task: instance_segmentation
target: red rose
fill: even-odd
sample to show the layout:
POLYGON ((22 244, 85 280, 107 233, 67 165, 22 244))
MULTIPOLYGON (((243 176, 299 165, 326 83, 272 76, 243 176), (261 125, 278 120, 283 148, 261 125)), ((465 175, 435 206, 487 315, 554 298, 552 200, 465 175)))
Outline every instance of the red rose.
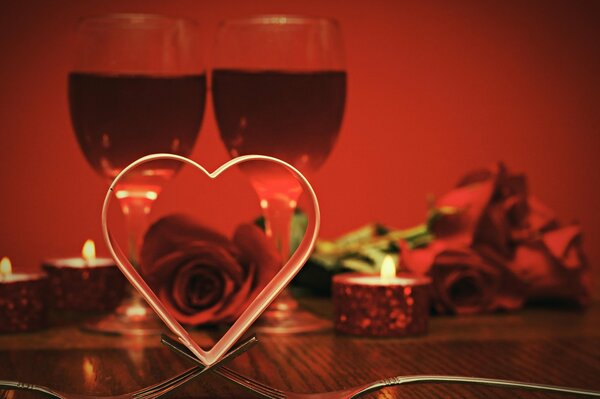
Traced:
POLYGON ((524 228, 520 230, 513 232, 513 238, 515 242, 520 243, 538 239, 541 233, 560 227, 554 213, 554 212, 535 197, 531 195, 527 200, 528 208, 528 212, 525 219, 526 221, 524 228))
POLYGON ((262 231, 256 226, 249 224, 243 224, 236 229, 232 240, 181 215, 172 215, 161 219, 152 225, 146 234, 141 253, 141 271, 147 282, 164 304, 180 322, 189 325, 198 325, 208 323, 229 322, 235 320, 250 302, 276 273, 280 265, 280 259, 262 231))
POLYGON ((587 267, 581 246, 580 229, 574 226, 561 228, 552 211, 535 198, 528 195, 526 178, 522 175, 509 173, 503 164, 499 163, 490 168, 471 172, 462 178, 456 188, 439 198, 434 205, 439 210, 428 224, 434 239, 426 248, 410 249, 406 243, 401 243, 404 265, 413 272, 431 275, 434 285, 434 303, 441 312, 469 313, 517 308, 527 299, 535 300, 549 298, 568 300, 583 304, 587 303, 589 289, 587 267))
POLYGON ((520 285, 516 279, 495 260, 482 256, 470 248, 447 247, 443 241, 435 241, 427 247, 419 249, 409 249, 406 244, 402 243, 402 261, 405 268, 417 274, 428 274, 432 279, 432 301, 436 310, 441 313, 470 314, 499 310, 510 310, 518 308, 522 305, 524 299, 520 285))
POLYGON ((433 222, 431 229, 436 238, 442 239, 455 246, 479 247, 490 248, 505 257, 510 258, 513 250, 512 239, 518 232, 527 227, 527 220, 529 209, 526 180, 525 176, 510 174, 502 163, 498 163, 487 169, 477 170, 469 173, 462 178, 455 189, 441 197, 436 202, 435 207, 455 209, 455 213, 442 215, 433 222))
POLYGON ((556 299, 569 301, 582 305, 587 305, 590 300, 589 294, 591 282, 588 265, 581 246, 581 232, 579 226, 569 226, 551 230, 541 234, 539 238, 523 244, 517 247, 514 260, 508 264, 509 268, 525 282, 527 286, 528 297, 532 300, 541 300, 556 299))

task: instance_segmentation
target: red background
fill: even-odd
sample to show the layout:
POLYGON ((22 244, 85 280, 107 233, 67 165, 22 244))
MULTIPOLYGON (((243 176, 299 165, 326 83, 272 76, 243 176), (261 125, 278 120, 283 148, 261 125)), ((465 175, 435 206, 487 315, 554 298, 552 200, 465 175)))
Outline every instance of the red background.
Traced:
MULTIPOLYGON (((88 236, 100 242, 100 208, 107 185, 85 162, 71 129, 66 98, 66 79, 73 49, 73 26, 80 16, 110 12, 150 12, 191 17, 200 22, 207 60, 219 19, 256 13, 295 13, 332 16, 341 21, 347 52, 348 98, 342 133, 331 157, 313 181, 323 209, 322 236, 330 238, 374 220, 396 227, 409 227, 424 220, 427 194, 439 195, 448 190, 465 171, 503 159, 512 170, 527 172, 531 191, 554 209, 563 221, 579 220, 584 228, 585 246, 594 268, 600 259, 600 191, 598 183, 600 136, 600 3, 592 1, 454 1, 401 2, 389 1, 336 2, 332 1, 102 1, 3 2, 0 14, 0 88, 0 255, 9 255, 17 269, 36 269, 42 257, 74 255, 88 236)), ((210 98, 201 134, 191 157, 212 169, 229 159, 217 135, 210 98)), ((164 210, 195 206, 194 175, 187 169, 171 183, 160 206, 164 210)), ((224 217, 216 211, 212 217, 224 217)))

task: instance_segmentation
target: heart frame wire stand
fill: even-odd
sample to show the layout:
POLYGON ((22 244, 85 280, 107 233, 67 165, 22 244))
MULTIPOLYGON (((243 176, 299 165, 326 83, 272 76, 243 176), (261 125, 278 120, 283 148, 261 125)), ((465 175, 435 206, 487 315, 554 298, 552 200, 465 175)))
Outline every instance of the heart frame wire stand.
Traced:
POLYGON ((312 187, 304 175, 291 165, 279 159, 262 155, 247 155, 234 158, 222 165, 213 172, 208 172, 203 166, 188 158, 174 154, 160 153, 145 156, 135 161, 122 170, 115 178, 111 184, 106 194, 102 210, 102 231, 108 250, 122 272, 132 285, 144 298, 149 305, 165 324, 190 351, 207 366, 221 358, 250 327, 291 281, 308 259, 311 254, 318 236, 320 224, 320 210, 318 200, 312 187), (252 301, 233 324, 215 344, 211 349, 206 350, 201 348, 162 303, 133 265, 111 234, 108 223, 108 213, 114 194, 117 185, 128 172, 142 164, 157 160, 171 160, 180 162, 194 167, 211 179, 215 179, 226 170, 235 165, 252 161, 262 161, 277 164, 288 170, 297 180, 308 197, 310 205, 306 210, 308 222, 304 236, 297 249, 272 279, 259 293, 252 301))

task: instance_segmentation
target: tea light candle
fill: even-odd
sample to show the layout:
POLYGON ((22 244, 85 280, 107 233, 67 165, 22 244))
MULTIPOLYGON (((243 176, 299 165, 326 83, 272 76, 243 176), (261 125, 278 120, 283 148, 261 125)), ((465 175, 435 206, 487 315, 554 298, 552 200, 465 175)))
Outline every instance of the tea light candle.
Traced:
POLYGON ((48 284, 47 276, 41 273, 34 274, 12 273, 12 265, 8 257, 3 257, 0 261, 0 333, 10 333, 37 330, 46 327, 47 282, 48 284))
POLYGON ((333 278, 332 290, 334 310, 334 323, 337 331, 344 333, 367 336, 400 336, 426 334, 430 307, 429 294, 431 280, 427 277, 408 274, 396 275, 396 267, 392 256, 386 256, 382 264, 380 276, 357 273, 349 273, 337 275, 333 278))
POLYGON ((104 312, 112 310, 119 305, 125 294, 126 280, 111 258, 96 258, 95 243, 91 240, 87 240, 83 245, 81 257, 77 257, 47 260, 43 262, 42 267, 50 277, 50 285, 55 307, 59 309, 82 311, 104 312))

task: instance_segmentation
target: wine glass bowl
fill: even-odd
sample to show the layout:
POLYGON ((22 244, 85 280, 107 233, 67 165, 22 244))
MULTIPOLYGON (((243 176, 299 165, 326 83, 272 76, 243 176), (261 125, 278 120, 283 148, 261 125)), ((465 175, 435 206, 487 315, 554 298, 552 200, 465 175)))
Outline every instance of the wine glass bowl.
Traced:
MULTIPOLYGON (((73 71, 69 75, 69 105, 73 127, 80 147, 88 162, 99 174, 112 179, 127 165, 144 155, 159 152, 168 152, 187 156, 194 146, 203 117, 206 88, 206 80, 195 39, 196 27, 193 21, 146 14, 114 14, 82 19, 77 27, 77 48, 73 71)), ((179 165, 175 163, 164 163, 145 168, 138 172, 141 186, 147 186, 142 192, 159 191, 163 183, 174 175, 179 165)))
MULTIPOLYGON (((80 147, 88 162, 100 175, 112 179, 126 166, 142 156, 159 152, 168 152, 184 155, 191 153, 200 127, 205 99, 199 94, 205 92, 205 75, 173 76, 129 75, 118 75, 78 72, 69 74, 69 97, 73 125, 80 147)), ((154 163, 136 174, 136 179, 129 184, 130 188, 122 190, 128 196, 147 196, 148 191, 158 195, 163 184, 173 176, 179 167, 174 163, 154 163)))
MULTIPOLYGON (((216 69, 212 72, 213 98, 221 138, 232 157, 249 154, 265 154, 284 160, 305 173, 311 174, 319 169, 329 155, 338 136, 344 108, 346 75, 343 71, 268 71, 216 69)), ((275 185, 283 178, 275 179, 275 171, 270 171, 270 185, 275 185)), ((248 173, 254 181, 259 180, 261 175, 256 169, 248 173)))
MULTIPOLYGON (((206 76, 203 68, 196 24, 193 20, 146 14, 111 14, 81 19, 76 28, 76 47, 73 67, 68 78, 69 107, 73 129, 82 152, 88 162, 99 175, 111 180, 125 167, 142 156, 154 153, 165 152, 186 156, 190 154, 197 138, 204 114, 206 90, 206 76)), ((145 228, 146 217, 166 182, 176 174, 181 163, 165 161, 151 163, 135 170, 123 183, 117 186, 115 192, 126 220, 129 243, 129 255, 133 263, 137 265, 139 243, 145 228)), ((143 334, 160 330, 160 325, 151 321, 153 314, 137 296, 131 302, 117 310, 119 318, 92 328, 130 334, 143 334), (149 327, 137 322, 147 319, 149 327)))
MULTIPOLYGON (((284 160, 309 176, 321 167, 331 152, 339 134, 344 112, 346 93, 346 76, 341 31, 338 23, 334 20, 326 18, 280 15, 267 15, 223 21, 218 29, 211 74, 212 96, 216 119, 221 138, 231 157, 250 154, 268 155, 284 160)), ((279 251, 283 260, 288 260, 291 219, 302 191, 297 182, 286 172, 272 166, 242 165, 241 169, 245 172, 258 195, 265 220, 267 234, 279 251)), ((319 329, 325 324, 305 314, 289 311, 296 309, 296 305, 287 292, 283 301, 280 297, 262 318, 262 331, 287 333, 319 329)))
POLYGON ((245 154, 261 153, 280 158, 300 169, 304 173, 316 171, 324 162, 331 151, 339 133, 345 105, 346 82, 341 35, 337 22, 330 19, 293 16, 260 16, 248 18, 224 21, 219 28, 215 50, 214 65, 211 73, 213 99, 217 121, 222 139, 232 157, 245 154))

